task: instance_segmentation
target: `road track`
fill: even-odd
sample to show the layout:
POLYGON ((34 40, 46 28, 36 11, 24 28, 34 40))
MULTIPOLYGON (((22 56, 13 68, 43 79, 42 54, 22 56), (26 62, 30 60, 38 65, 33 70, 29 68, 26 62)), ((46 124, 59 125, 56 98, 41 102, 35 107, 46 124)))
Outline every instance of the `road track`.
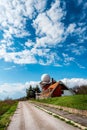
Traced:
POLYGON ((27 101, 22 101, 24 102, 19 102, 18 107, 15 113, 12 118, 11 122, 8 127, 7 130, 79 130, 79 129, 66 123, 65 122, 55 118, 51 115, 48 114, 41 110, 37 108, 32 104, 27 101))

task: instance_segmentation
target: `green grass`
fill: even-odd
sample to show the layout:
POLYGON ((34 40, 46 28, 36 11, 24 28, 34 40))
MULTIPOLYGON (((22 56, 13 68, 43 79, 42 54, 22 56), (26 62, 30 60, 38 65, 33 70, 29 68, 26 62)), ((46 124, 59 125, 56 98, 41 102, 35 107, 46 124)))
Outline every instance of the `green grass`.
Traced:
POLYGON ((73 95, 75 96, 70 96, 58 97, 45 99, 41 99, 37 100, 37 101, 50 104, 62 106, 73 108, 79 109, 82 110, 87 110, 87 95, 73 95))
POLYGON ((18 102, 16 101, 0 101, 0 130, 4 130, 10 122, 10 118, 13 114, 15 111, 17 107, 18 102))

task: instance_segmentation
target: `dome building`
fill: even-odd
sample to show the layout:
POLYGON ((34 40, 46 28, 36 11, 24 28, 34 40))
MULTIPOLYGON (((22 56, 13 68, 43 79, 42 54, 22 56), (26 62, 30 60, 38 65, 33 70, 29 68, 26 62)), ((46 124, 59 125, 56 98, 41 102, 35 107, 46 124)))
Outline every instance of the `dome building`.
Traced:
POLYGON ((65 96, 69 95, 73 95, 74 94, 62 81, 58 81, 58 82, 54 80, 54 79, 50 77, 51 76, 47 74, 43 74, 41 77, 41 80, 40 85, 42 89, 42 91, 39 96, 39 98, 43 98, 54 97, 65 96))
POLYGON ((49 75, 48 74, 44 74, 41 76, 41 80, 40 85, 42 89, 42 91, 47 89, 49 87, 50 83, 50 79, 51 79, 49 75))
POLYGON ((43 74, 41 77, 41 81, 44 82, 49 83, 50 81, 50 76, 47 74, 43 74))
POLYGON ((42 91, 47 90, 49 86, 57 82, 52 78, 51 78, 49 74, 44 74, 41 76, 41 80, 40 85, 42 89, 42 91))

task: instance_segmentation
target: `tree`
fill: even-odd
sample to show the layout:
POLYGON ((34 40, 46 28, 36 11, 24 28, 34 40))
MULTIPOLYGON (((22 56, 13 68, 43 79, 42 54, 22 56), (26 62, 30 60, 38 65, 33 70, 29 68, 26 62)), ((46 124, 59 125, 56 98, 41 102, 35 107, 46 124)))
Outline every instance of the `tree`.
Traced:
POLYGON ((75 86, 73 89, 73 91, 77 94, 87 94, 87 85, 83 85, 81 86, 75 86))
POLYGON ((35 89, 34 87, 35 92, 40 93, 41 91, 38 85, 36 85, 35 89))
POLYGON ((27 99, 31 98, 35 98, 36 97, 36 93, 40 93, 41 92, 39 86, 37 84, 36 87, 32 87, 31 84, 27 90, 26 88, 26 97, 27 99))
POLYGON ((30 84, 30 86, 27 90, 26 88, 26 94, 27 94, 26 98, 29 99, 30 98, 34 98, 35 97, 33 88, 30 84))

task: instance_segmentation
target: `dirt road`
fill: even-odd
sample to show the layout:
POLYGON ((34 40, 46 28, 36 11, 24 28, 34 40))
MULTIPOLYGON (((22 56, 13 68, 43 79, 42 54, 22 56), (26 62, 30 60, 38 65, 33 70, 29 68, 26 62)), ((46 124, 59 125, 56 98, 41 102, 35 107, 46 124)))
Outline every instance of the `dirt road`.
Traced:
POLYGON ((7 129, 8 130, 79 130, 79 129, 68 124, 67 124, 64 122, 58 119, 57 119, 41 110, 40 110, 33 105, 27 102, 28 101, 22 101, 24 102, 19 102, 17 111, 15 113, 10 124, 7 129))

